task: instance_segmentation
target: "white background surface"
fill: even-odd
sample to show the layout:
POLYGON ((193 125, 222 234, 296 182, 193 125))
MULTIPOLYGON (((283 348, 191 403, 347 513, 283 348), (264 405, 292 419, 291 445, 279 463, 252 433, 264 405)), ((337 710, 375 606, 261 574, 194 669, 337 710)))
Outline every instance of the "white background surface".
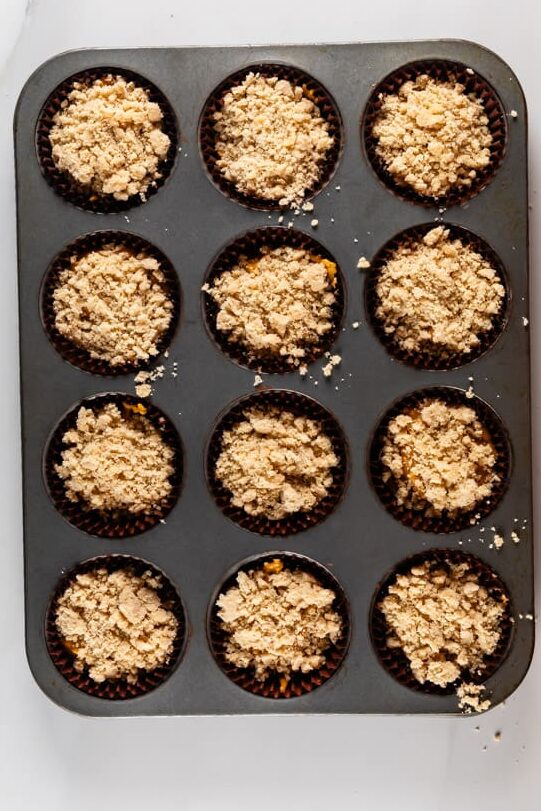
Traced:
MULTIPOLYGON (((539 358, 541 287, 536 277, 540 264, 539 156, 541 144, 540 31, 539 0, 454 0, 448 3, 426 0, 363 2, 359 0, 272 0, 207 0, 199 3, 163 0, 0 0, 0 488, 3 518, 0 530, 0 806, 7 811, 26 811, 73 808, 79 811, 137 811, 166 806, 191 811, 222 809, 373 810, 460 811, 533 811, 541 806, 541 644, 525 682, 508 702, 477 719, 363 717, 201 718, 94 720, 73 716, 51 704, 34 684, 26 663, 23 644, 23 603, 16 292, 15 206, 11 130, 14 105, 22 84, 36 66, 59 51, 86 46, 191 45, 350 41, 453 37, 475 40, 498 52, 516 71, 526 93, 530 115, 532 320, 534 387, 534 436, 538 442, 540 413, 539 358), (497 729, 503 733, 499 744, 492 737, 497 729)), ((534 469, 539 492, 539 448, 534 469)))

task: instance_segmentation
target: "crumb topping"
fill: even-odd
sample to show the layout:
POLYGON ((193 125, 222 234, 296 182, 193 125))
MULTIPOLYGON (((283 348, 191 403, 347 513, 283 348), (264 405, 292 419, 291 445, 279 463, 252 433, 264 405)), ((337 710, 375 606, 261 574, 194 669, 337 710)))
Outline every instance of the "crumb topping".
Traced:
POLYGON ((70 267, 60 272, 53 296, 53 306, 55 314, 55 326, 59 333, 87 351, 93 358, 105 360, 113 366, 147 360, 157 354, 157 345, 171 323, 173 305, 166 292, 165 277, 157 260, 142 253, 135 253, 124 247, 107 246, 101 249, 89 252, 80 257, 72 257, 70 267))
POLYGON ((488 119, 481 100, 474 95, 466 93, 464 85, 454 81, 438 81, 422 74, 414 81, 404 82, 397 95, 387 94, 382 96, 380 109, 373 127, 373 135, 377 139, 376 152, 390 173, 400 183, 411 187, 420 194, 438 197, 457 187, 468 187, 481 171, 489 165, 492 136, 488 127, 488 119))
POLYGON ((479 502, 490 495, 499 478, 495 470, 497 455, 486 430, 473 409, 460 405, 448 405, 440 399, 423 401, 416 409, 409 409, 393 418, 389 423, 382 449, 383 480, 393 484, 397 504, 413 509, 438 514, 445 510, 451 513, 471 510, 479 502))
POLYGON ((150 101, 147 91, 119 76, 108 75, 89 84, 77 82, 54 117, 49 135, 53 159, 58 169, 72 176, 77 183, 95 193, 123 201, 134 195, 144 196, 149 187, 161 176, 158 167, 167 154, 171 140, 162 130, 163 114, 158 104, 150 101))
POLYGON ((79 409, 75 428, 66 431, 63 438, 62 462, 56 466, 56 472, 64 482, 66 495, 72 502, 82 500, 88 508, 104 511, 126 510, 133 513, 151 513, 170 493, 172 488, 170 477, 174 471, 172 462, 174 453, 158 431, 143 414, 136 410, 124 415, 115 404, 110 403, 97 410, 83 407, 79 409))
POLYGON ((501 635, 501 623, 506 611, 506 598, 496 599, 487 592, 468 563, 437 565, 425 562, 398 576, 379 606, 385 617, 388 629, 387 646, 391 648, 401 648, 408 659, 414 677, 422 684, 428 681, 441 687, 452 683, 465 674, 481 674, 486 666, 485 658, 495 651, 501 635))
POLYGON ((459 708, 464 710, 465 714, 469 714, 473 712, 482 712, 488 710, 492 702, 488 699, 482 699, 481 697, 485 689, 483 685, 478 685, 474 683, 462 683, 457 688, 456 693, 459 700, 459 708))
POLYGON ((275 673, 290 677, 293 672, 307 673, 324 666, 326 650, 341 637, 342 629, 341 618, 332 606, 336 596, 332 590, 323 587, 312 574, 301 571, 293 571, 274 566, 257 569, 237 574, 237 584, 218 597, 218 615, 228 636, 225 648, 225 659, 238 668, 253 668, 256 679, 260 681, 275 673))
POLYGON ((376 293, 379 301, 375 314, 383 325, 384 330, 401 347, 407 351, 444 355, 454 353, 469 353, 480 344, 480 337, 492 330, 495 317, 501 312, 505 293, 497 272, 481 255, 458 239, 450 238, 448 229, 439 226, 429 231, 419 242, 400 245, 378 274, 376 293))
POLYGON ((96 683, 124 678, 130 683, 136 683, 140 671, 151 671, 166 663, 171 655, 179 627, 178 621, 171 610, 162 604, 160 597, 161 579, 146 571, 141 577, 128 568, 109 573, 104 567, 91 572, 77 575, 59 598, 56 613, 56 626, 67 648, 75 656, 74 667, 80 672, 88 668, 88 674, 96 683))
POLYGON ((326 496, 333 481, 332 469, 339 463, 331 442, 318 421, 273 407, 254 407, 244 412, 244 419, 222 434, 221 451, 216 463, 215 476, 231 494, 231 503, 253 516, 263 515, 270 520, 278 520, 299 511, 308 512, 326 496))
POLYGON ((246 347, 254 358, 274 356, 284 357, 291 366, 297 367, 310 349, 319 343, 333 327, 333 306, 335 302, 336 264, 312 255, 305 250, 286 246, 274 249, 264 247, 258 260, 241 257, 237 265, 219 276, 207 291, 219 307, 216 320, 217 328, 228 335, 229 339, 246 347))
POLYGON ((214 115, 215 147, 219 157, 216 164, 225 179, 233 183, 241 193, 254 197, 277 201, 283 206, 302 204, 305 193, 318 181, 322 162, 333 143, 328 124, 322 117, 320 111, 302 87, 293 85, 287 80, 250 73, 241 84, 232 88, 224 96, 221 107, 214 115))

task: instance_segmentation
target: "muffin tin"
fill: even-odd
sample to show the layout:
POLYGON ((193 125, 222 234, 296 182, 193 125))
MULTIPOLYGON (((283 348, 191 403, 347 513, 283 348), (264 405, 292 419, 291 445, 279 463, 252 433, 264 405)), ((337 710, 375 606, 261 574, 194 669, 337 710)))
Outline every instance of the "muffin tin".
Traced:
POLYGON ((169 49, 85 50, 59 55, 38 68, 22 90, 15 118, 18 227, 27 654, 32 672, 43 691, 61 706, 91 716, 144 715, 348 713, 458 713, 457 696, 412 689, 384 668, 373 646, 373 599, 384 582, 404 559, 433 549, 469 552, 493 569, 510 593, 512 621, 507 654, 485 683, 493 705, 514 691, 527 671, 533 648, 534 623, 525 617, 533 613, 528 295, 528 241, 526 107, 516 76, 498 56, 474 44, 455 40, 406 43, 169 49), (321 521, 274 537, 240 525, 223 513, 206 476, 206 455, 215 425, 240 398, 254 394, 255 372, 216 343, 207 325, 208 308, 201 287, 224 248, 258 229, 280 226, 279 215, 296 230, 318 241, 339 266, 344 284, 344 318, 332 350, 343 357, 328 380, 321 371, 325 358, 312 361, 304 378, 295 372, 264 374, 261 389, 285 390, 311 397, 334 417, 346 440, 343 463, 344 491, 321 521), (134 397, 134 374, 107 375, 106 367, 86 371, 49 338, 43 306, 46 274, 69 244, 100 231, 123 232, 145 240, 166 256, 178 276, 179 321, 167 353, 152 364, 165 364, 164 377, 154 383, 153 406, 168 417, 180 439, 182 474, 178 499, 161 521, 137 535, 100 537, 72 524, 56 507, 47 483, 47 449, 58 425, 82 400, 101 394, 134 397), (501 261, 508 287, 506 318, 497 341, 471 363, 434 371, 393 358, 370 325, 365 299, 366 272, 356 269, 361 255, 371 259, 404 230, 438 221, 467 229, 488 245, 501 261), (370 475, 370 448, 377 424, 399 399, 424 389, 443 386, 463 393, 472 385, 482 408, 491 407, 501 422, 510 450, 508 485, 495 509, 473 526, 442 533, 406 525, 392 515, 378 496, 370 475), (479 193, 452 207, 407 199, 386 186, 369 161, 363 130, 368 103, 376 87, 394 73, 420 61, 430 67, 441 60, 456 62, 490 89, 498 107, 504 142, 479 193), (325 184, 313 197, 314 210, 296 216, 235 199, 211 177, 204 109, 218 88, 247 67, 270 64, 306 74, 326 96, 341 136, 334 166, 326 168, 325 184), (335 669, 308 691, 279 698, 254 694, 228 676, 217 660, 212 605, 223 584, 248 561, 288 554, 304 556, 329 571, 340 584, 340 602, 349 617, 348 634, 335 669), (38 157, 43 154, 41 112, 67 78, 82 72, 94 75, 104 67, 140 76, 165 96, 171 109, 167 124, 177 127, 179 146, 162 184, 143 205, 89 211, 81 197, 57 193, 38 157), (49 606, 65 573, 99 555, 116 564, 115 554, 140 559, 163 571, 179 595, 187 625, 173 665, 137 697, 105 689, 92 696, 64 676, 68 664, 51 642, 49 606), (506 538, 502 549, 491 548, 493 526, 506 538))

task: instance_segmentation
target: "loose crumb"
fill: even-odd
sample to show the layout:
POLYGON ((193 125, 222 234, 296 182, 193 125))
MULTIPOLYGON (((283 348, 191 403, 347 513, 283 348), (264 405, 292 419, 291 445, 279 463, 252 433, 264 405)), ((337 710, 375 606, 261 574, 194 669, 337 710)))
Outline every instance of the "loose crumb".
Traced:
POLYGON ((355 320, 352 324, 352 328, 355 330, 357 330, 359 328, 360 324, 360 322, 356 321, 355 320))
POLYGON ((173 315, 173 305, 167 293, 164 273, 156 259, 141 253, 135 253, 126 248, 111 245, 98 250, 89 252, 80 257, 72 257, 68 268, 60 272, 53 296, 53 307, 55 315, 55 326, 59 333, 87 351, 93 358, 105 360, 113 366, 147 360, 158 354, 157 345, 169 326, 173 315))
POLYGON ((401 648, 408 659, 414 677, 422 684, 427 681, 443 687, 454 682, 466 674, 481 674, 485 666, 485 657, 493 653, 501 636, 501 624, 506 608, 506 598, 496 599, 489 594, 466 562, 442 564, 425 562, 411 568, 409 572, 398 575, 379 606, 385 617, 388 629, 387 646, 391 648, 401 648))
POLYGON ((75 656, 74 667, 79 673, 87 668, 89 677, 99 684, 107 679, 116 680, 124 678, 130 683, 136 683, 141 671, 152 671, 169 660, 179 628, 178 620, 160 599, 161 580, 147 571, 140 577, 128 568, 109 573, 104 567, 95 571, 77 575, 58 600, 55 620, 58 631, 69 651, 75 656))
POLYGON ((208 292, 218 306, 216 328, 227 334, 231 341, 242 344, 253 358, 282 357, 293 367, 299 366, 308 353, 321 342, 333 328, 337 268, 334 262, 311 254, 303 249, 285 246, 274 249, 263 248, 258 258, 240 257, 238 264, 221 274, 213 283, 208 292))
POLYGON ((318 226, 319 222, 319 220, 314 218, 315 219, 312 219, 310 223, 311 227, 315 228, 318 226))
POLYGON ((330 353, 326 353, 326 355, 329 359, 326 365, 322 369, 324 376, 328 378, 332 375, 333 369, 341 363, 342 359, 340 355, 330 355, 330 353))
MULTIPOLYGON (((459 708, 463 710, 467 714, 474 712, 482 712, 488 710, 492 702, 488 699, 481 699, 480 697, 485 691, 484 686, 473 683, 462 683, 457 688, 456 693, 459 700, 459 708)), ((479 727, 475 727, 475 731, 479 731, 479 727)))
POLYGON ((523 327, 524 326, 528 326, 529 322, 528 318, 524 316, 522 316, 523 327))
POLYGON ((65 492, 71 502, 83 501, 87 508, 103 511, 126 510, 133 513, 151 513, 169 494, 172 488, 170 477, 173 473, 173 451, 150 421, 140 413, 122 413, 115 404, 110 403, 99 409, 80 407, 77 417, 76 426, 65 433, 63 439, 62 463, 56 465, 56 472, 64 482, 65 492))
POLYGON ((361 257, 360 257, 357 263, 357 268, 360 269, 367 269, 369 268, 371 263, 366 259, 367 258, 363 256, 361 257))
POLYGON ((322 118, 319 108, 307 96, 303 88, 278 77, 267 77, 250 72, 244 81, 227 92, 222 101, 221 108, 214 114, 215 146, 218 157, 216 165, 226 179, 234 184, 240 192, 254 197, 278 201, 280 205, 299 207, 307 191, 318 181, 322 164, 333 142, 328 123, 322 118))
POLYGON ((516 119, 518 117, 518 113, 515 109, 511 110, 510 115, 513 119, 516 119))
POLYGON ((231 503, 251 515, 263 515, 271 520, 278 520, 297 512, 308 512, 326 496, 333 481, 332 469, 339 463, 330 440, 318 421, 273 407, 265 408, 254 407, 244 412, 244 419, 232 428, 224 432, 221 439, 221 451, 216 463, 215 476, 231 494, 231 503))
POLYGON ((162 130, 163 114, 158 104, 150 101, 147 91, 119 76, 108 75, 88 85, 77 81, 53 119, 53 125, 49 134, 53 159, 58 169, 71 175, 78 184, 100 195, 110 195, 117 200, 124 201, 136 194, 142 198, 160 176, 159 164, 166 157, 171 140, 162 130))
POLYGON ((397 504, 416 510, 423 510, 429 514, 439 514, 445 510, 452 514, 473 509, 477 503, 490 495, 499 478, 495 470, 497 458, 495 450, 474 410, 466 406, 449 405, 441 400, 428 399, 396 416, 389 423, 383 445, 381 457, 384 481, 392 483, 397 504))
POLYGON ((152 388, 150 384, 146 383, 140 384, 135 386, 135 391, 137 396, 141 398, 146 398, 151 396, 152 392, 152 388))
POLYGON ((342 623, 339 615, 332 607, 336 596, 332 590, 323 587, 312 574, 301 571, 271 569, 263 567, 237 574, 237 583, 217 599, 218 615, 228 636, 225 648, 225 659, 236 667, 253 669, 255 680, 262 681, 274 673, 282 674, 288 678, 295 672, 308 673, 324 666, 327 651, 342 635, 342 623))
POLYGON ((504 544, 504 539, 500 534, 496 533, 495 533, 493 537, 493 543, 496 549, 500 549, 504 544))
POLYGON ((469 246, 451 237, 448 229, 438 226, 431 230, 418 242, 405 243, 397 248, 378 274, 376 289, 378 303, 375 314, 387 334, 405 351, 422 352, 446 356, 455 353, 468 354, 480 344, 481 337, 493 330, 496 316, 501 312, 506 292, 496 271, 485 258, 469 246))
POLYGON ((256 374, 254 378, 254 381, 253 386, 255 387, 260 385, 263 381, 262 377, 258 374, 256 374))
POLYGON ((469 187, 477 174, 489 165, 492 137, 488 125, 488 119, 481 100, 466 92, 463 85, 455 81, 438 81, 422 74, 414 81, 404 82, 397 95, 383 95, 380 110, 373 127, 373 135, 377 139, 376 152, 390 173, 400 183, 411 187, 420 194, 437 197, 447 193, 452 188, 469 187))

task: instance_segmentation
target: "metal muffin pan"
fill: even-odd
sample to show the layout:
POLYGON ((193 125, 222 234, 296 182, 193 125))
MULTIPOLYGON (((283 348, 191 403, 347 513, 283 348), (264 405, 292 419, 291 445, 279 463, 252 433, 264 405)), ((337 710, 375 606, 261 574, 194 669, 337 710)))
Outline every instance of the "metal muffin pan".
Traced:
POLYGON ((402 558, 431 549, 458 549, 478 555, 501 576, 511 595, 514 624, 509 654, 485 685, 494 705, 511 695, 527 671, 533 648, 534 623, 518 616, 533 613, 529 334, 523 319, 528 319, 528 239, 526 109, 520 85, 509 67, 499 57, 477 45, 460 41, 428 41, 408 43, 168 49, 84 50, 58 55, 37 69, 21 92, 15 118, 20 316, 26 620, 26 648, 31 669, 42 690, 62 707, 91 716, 144 715, 355 713, 458 713, 456 696, 427 694, 404 687, 381 667, 370 640, 370 608, 378 587, 402 558), (348 481, 342 500, 325 520, 298 534, 272 538, 248 531, 226 517, 213 499, 205 477, 205 449, 218 418, 233 401, 254 391, 254 373, 225 356, 206 331, 201 288, 209 268, 224 246, 249 231, 278 223, 279 212, 251 209, 228 198, 208 176, 199 147, 200 115, 211 92, 230 75, 244 67, 270 62, 297 67, 317 79, 333 98, 341 115, 343 151, 331 181, 313 198, 315 212, 295 217, 284 211, 284 221, 314 237, 337 259, 346 287, 346 320, 333 349, 344 358, 329 380, 323 377, 321 359, 312 364, 305 379, 296 373, 263 375, 265 387, 293 390, 313 397, 335 416, 347 437, 348 481), (178 274, 182 302, 178 328, 170 344, 164 379, 156 381, 153 402, 170 418, 182 439, 184 470, 180 497, 164 522, 133 538, 113 539, 94 537, 69 524, 53 506, 44 478, 44 456, 49 438, 60 419, 83 398, 106 392, 134 393, 133 375, 107 377, 82 371, 64 360, 50 343, 40 318, 40 294, 49 263, 74 239, 99 230, 124 230, 148 240, 168 257, 178 274), (364 300, 365 273, 355 267, 360 256, 373 257, 391 238, 408 227, 438 220, 464 226, 487 242, 504 264, 510 291, 507 323, 493 347, 473 362, 451 371, 427 371, 392 359, 368 323, 364 300), (494 87, 508 119, 508 141, 503 162, 489 185, 465 204, 444 211, 406 201, 385 187, 368 162, 361 140, 362 113, 375 86, 395 68, 422 59, 451 59, 475 70, 494 87), (467 389, 470 384, 500 417, 508 433, 512 452, 510 485, 495 511, 469 530, 440 534, 417 531, 400 523, 384 508, 371 484, 368 467, 370 440, 380 418, 395 401, 414 390, 441 385, 467 389), (208 638, 209 605, 221 584, 244 560, 272 551, 301 553, 327 567, 339 581, 350 604, 351 638, 347 657, 332 678, 308 694, 281 700, 252 695, 229 679, 214 660, 208 638), (36 124, 43 105, 56 86, 78 71, 104 66, 131 70, 154 83, 165 94, 177 118, 181 146, 167 181, 145 204, 120 212, 104 214, 81 210, 53 191, 40 170, 36 148, 36 124), (187 640, 182 661, 166 681, 145 696, 117 701, 90 696, 68 683, 52 663, 44 638, 47 607, 62 574, 89 558, 117 553, 145 559, 165 572, 179 592, 187 615, 187 640), (507 539, 501 550, 489 549, 493 525, 507 539), (519 527, 521 542, 514 545, 509 534, 519 527), (173 361, 178 363, 178 377, 170 375, 173 361))

